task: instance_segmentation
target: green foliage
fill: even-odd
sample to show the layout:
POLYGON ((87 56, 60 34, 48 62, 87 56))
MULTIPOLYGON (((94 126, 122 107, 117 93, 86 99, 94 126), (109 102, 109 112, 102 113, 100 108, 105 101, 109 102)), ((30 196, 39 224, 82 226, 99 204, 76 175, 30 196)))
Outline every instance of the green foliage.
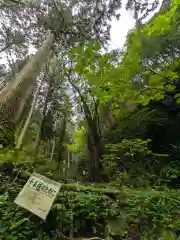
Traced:
POLYGON ((12 201, 22 186, 23 185, 17 182, 10 187, 9 196, 1 196, 0 201, 1 206, 0 210, 1 224, 1 239, 5 240, 16 239, 31 239, 39 237, 43 234, 45 239, 56 239, 58 230, 66 235, 69 234, 71 224, 73 223, 73 230, 75 235, 87 237, 95 235, 103 237, 108 227, 108 235, 123 237, 127 240, 134 228, 140 237, 148 237, 145 239, 152 239, 152 235, 156 239, 157 236, 162 237, 165 231, 171 231, 167 234, 180 230, 179 219, 179 210, 180 196, 179 191, 171 190, 165 188, 164 190, 152 190, 144 189, 138 190, 126 188, 121 188, 122 194, 116 197, 116 200, 110 198, 98 193, 78 193, 69 191, 60 193, 48 217, 46 222, 40 221, 37 217, 22 209, 16 206, 12 201), (117 230, 117 226, 121 226, 117 230))
POLYGON ((30 162, 30 156, 28 157, 27 149, 26 151, 19 150, 17 149, 13 149, 11 150, 3 148, 3 149, 0 150, 0 163, 3 163, 6 158, 6 162, 10 163, 21 164, 25 164, 29 162, 30 162))
POLYGON ((114 153, 118 152, 122 149, 126 149, 125 150, 124 154, 133 156, 138 153, 140 153, 144 155, 161 156, 166 157, 169 155, 165 154, 156 154, 154 153, 150 150, 148 145, 151 141, 151 139, 144 140, 140 139, 136 138, 138 139, 125 139, 121 142, 117 144, 107 144, 106 147, 109 151, 114 153))
POLYGON ((129 153, 133 155, 137 153, 138 152, 145 154, 152 154, 152 152, 148 149, 148 145, 151 140, 149 139, 145 140, 139 139, 133 139, 127 140, 129 139, 124 139, 123 141, 117 144, 109 144, 105 146, 112 152, 116 152, 120 150, 121 149, 129 149, 129 153))
POLYGON ((70 144, 67 144, 67 146, 69 150, 69 151, 74 152, 81 152, 84 148, 85 134, 83 130, 79 129, 78 128, 75 132, 73 137, 74 143, 70 144))
POLYGON ((74 234, 82 236, 92 236, 97 233, 99 236, 103 236, 104 232, 105 219, 108 217, 112 217, 116 215, 115 208, 116 210, 116 206, 111 199, 105 196, 94 193, 79 193, 68 191, 70 192, 60 192, 60 193, 53 207, 51 212, 48 217, 46 222, 42 221, 37 217, 25 210, 16 206, 12 201, 20 190, 23 184, 18 181, 9 187, 9 194, 5 196, 1 195, 0 201, 1 209, 0 207, 1 229, 0 227, 1 235, 1 239, 5 240, 14 239, 31 239, 39 237, 43 233, 47 239, 56 239, 56 232, 60 231, 67 235, 69 234, 70 228, 71 223, 73 222, 73 228, 74 234))
POLYGON ((151 227, 150 233, 152 237, 155 233, 157 233, 162 229, 172 229, 178 231, 179 231, 178 209, 177 207, 179 203, 179 198, 176 191, 165 189, 163 192, 153 191, 139 191, 134 197, 132 196, 128 201, 130 206, 130 213, 131 217, 136 217, 140 220, 138 222, 142 224, 141 227, 144 225, 144 230, 146 229, 150 229, 151 227), (147 223, 147 218, 148 220, 148 226, 147 223))

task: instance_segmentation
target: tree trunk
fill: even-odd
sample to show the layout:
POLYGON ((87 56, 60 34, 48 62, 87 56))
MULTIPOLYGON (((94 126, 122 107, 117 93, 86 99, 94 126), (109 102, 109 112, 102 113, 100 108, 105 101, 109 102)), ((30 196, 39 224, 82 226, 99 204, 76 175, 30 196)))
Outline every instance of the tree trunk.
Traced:
POLYGON ((53 161, 54 153, 56 141, 56 140, 55 136, 52 142, 52 147, 50 159, 51 163, 53 161))
POLYGON ((95 182, 95 175, 94 168, 95 170, 94 161, 94 151, 92 143, 90 134, 87 131, 87 160, 88 176, 88 180, 91 182, 95 182))
POLYGON ((88 139, 87 143, 88 153, 88 169, 89 175, 88 173, 89 179, 90 181, 95 182, 102 182, 103 180, 103 169, 101 161, 103 153, 101 141, 101 137, 96 133, 94 128, 95 127, 91 126, 87 137, 88 139))
POLYGON ((37 136, 36 143, 36 154, 38 154, 39 148, 41 141, 44 130, 44 125, 46 117, 48 104, 52 97, 53 92, 54 90, 52 84, 53 86, 52 82, 53 84, 53 79, 51 78, 50 77, 49 82, 48 91, 46 97, 43 110, 42 119, 40 126, 40 128, 39 132, 37 136))
POLYGON ((62 120, 60 129, 59 136, 57 143, 57 154, 58 152, 56 159, 57 163, 62 163, 63 159, 64 161, 65 148, 64 144, 66 132, 66 125, 67 121, 66 123, 67 120, 65 115, 64 118, 62 120))
POLYGON ((95 182, 102 182, 103 170, 101 160, 103 153, 102 143, 101 138, 101 132, 99 118, 98 111, 99 101, 94 101, 94 114, 92 114, 87 104, 85 99, 81 93, 78 87, 72 82, 70 78, 69 77, 69 82, 78 93, 81 99, 83 106, 83 108, 88 127, 87 138, 87 151, 88 157, 87 155, 88 161, 89 180, 95 182))
POLYGON ((43 83, 43 81, 41 81, 41 83, 36 92, 34 97, 30 111, 24 126, 18 139, 16 147, 17 149, 21 148, 25 135, 27 131, 32 117, 37 101, 38 95, 43 83))
POLYGON ((30 94, 33 88, 36 83, 36 79, 39 74, 41 69, 43 65, 50 53, 53 45, 54 39, 54 35, 50 33, 49 35, 42 45, 33 58, 31 58, 27 65, 23 68, 14 80, 10 84, 0 91, 0 125, 5 124, 2 128, 0 136, 0 144, 4 145, 4 138, 8 138, 9 145, 13 145, 14 138, 8 136, 10 135, 14 136, 15 130, 15 126, 20 116, 25 104, 27 98, 30 94))

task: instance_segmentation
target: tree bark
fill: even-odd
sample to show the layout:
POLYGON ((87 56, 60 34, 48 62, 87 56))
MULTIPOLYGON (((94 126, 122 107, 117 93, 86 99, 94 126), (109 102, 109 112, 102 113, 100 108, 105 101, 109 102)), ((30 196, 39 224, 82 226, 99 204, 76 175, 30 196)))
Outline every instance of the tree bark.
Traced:
MULTIPOLYGON (((98 182, 102 182, 104 173, 103 172, 102 162, 101 162, 103 154, 103 151, 101 137, 98 133, 97 124, 95 121, 93 125, 88 126, 87 141, 87 146, 88 154, 87 159, 88 157, 88 162, 89 168, 88 166, 89 177, 89 181, 98 182)), ((92 121, 93 123, 93 118, 92 121)))
POLYGON ((58 153, 56 159, 57 162, 60 163, 64 160, 65 160, 65 151, 66 149, 64 145, 65 141, 66 134, 67 122, 68 115, 69 101, 68 96, 65 96, 64 103, 64 115, 62 120, 60 124, 59 130, 61 130, 58 133, 59 137, 57 143, 57 147, 55 148, 57 148, 56 152, 58 153))
POLYGON ((26 121, 19 137, 17 143, 16 148, 19 149, 20 149, 23 143, 24 138, 28 129, 32 116, 37 102, 38 95, 43 83, 43 80, 42 80, 40 85, 37 90, 34 97, 31 108, 26 121))
POLYGON ((54 154, 55 147, 56 141, 56 139, 55 136, 52 142, 52 148, 51 152, 50 161, 52 162, 54 154))
MULTIPOLYGON (((10 84, 0 91, 0 126, 4 123, 7 124, 1 127, 4 129, 1 133, 0 139, 0 143, 4 144, 3 137, 7 138, 7 135, 14 135, 15 131, 15 126, 20 116, 25 104, 27 98, 32 91, 33 88, 36 83, 36 79, 39 74, 41 69, 43 65, 50 53, 53 45, 54 39, 54 34, 49 34, 47 38, 42 45, 35 55, 35 56, 31 58, 27 65, 23 68, 14 80, 10 84), (8 128, 12 129, 10 130, 11 134, 7 132, 9 132, 8 128)), ((12 140, 13 142, 12 138, 9 138, 9 145, 13 145, 12 140)))
POLYGON ((41 124, 40 123, 40 128, 39 132, 37 136, 36 143, 36 154, 38 154, 39 148, 41 141, 44 130, 44 125, 46 118, 48 104, 52 97, 53 91, 53 80, 50 76, 49 83, 49 84, 47 93, 44 105, 41 124))

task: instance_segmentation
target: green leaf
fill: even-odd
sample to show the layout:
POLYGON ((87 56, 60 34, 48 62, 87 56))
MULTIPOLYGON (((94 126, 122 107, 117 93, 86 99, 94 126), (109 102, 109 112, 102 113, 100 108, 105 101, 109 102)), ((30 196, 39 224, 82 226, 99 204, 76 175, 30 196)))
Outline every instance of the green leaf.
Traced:
POLYGON ((175 94, 175 98, 180 98, 180 93, 176 93, 178 94, 175 94))
POLYGON ((176 98, 176 103, 179 104, 180 104, 180 98, 178 98, 177 100, 176 98))
POLYGON ((155 154, 157 153, 153 154, 154 156, 163 157, 168 157, 170 155, 166 154, 155 154))
POLYGON ((8 229, 8 227, 2 226, 0 226, 0 233, 3 233, 7 231, 8 229))
POLYGON ((24 218, 19 221, 12 224, 10 228, 11 230, 16 228, 23 224, 24 222, 31 221, 27 218, 24 218))

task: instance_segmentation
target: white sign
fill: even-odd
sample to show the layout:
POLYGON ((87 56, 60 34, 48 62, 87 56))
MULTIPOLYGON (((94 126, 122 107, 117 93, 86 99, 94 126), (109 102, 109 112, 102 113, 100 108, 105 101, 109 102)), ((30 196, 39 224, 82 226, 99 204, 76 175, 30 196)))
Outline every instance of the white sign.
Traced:
POLYGON ((56 182, 41 175, 36 173, 34 173, 29 179, 17 197, 14 202, 18 205, 24 208, 38 216, 44 220, 45 220, 57 195, 60 189, 61 185, 61 184, 56 182))

